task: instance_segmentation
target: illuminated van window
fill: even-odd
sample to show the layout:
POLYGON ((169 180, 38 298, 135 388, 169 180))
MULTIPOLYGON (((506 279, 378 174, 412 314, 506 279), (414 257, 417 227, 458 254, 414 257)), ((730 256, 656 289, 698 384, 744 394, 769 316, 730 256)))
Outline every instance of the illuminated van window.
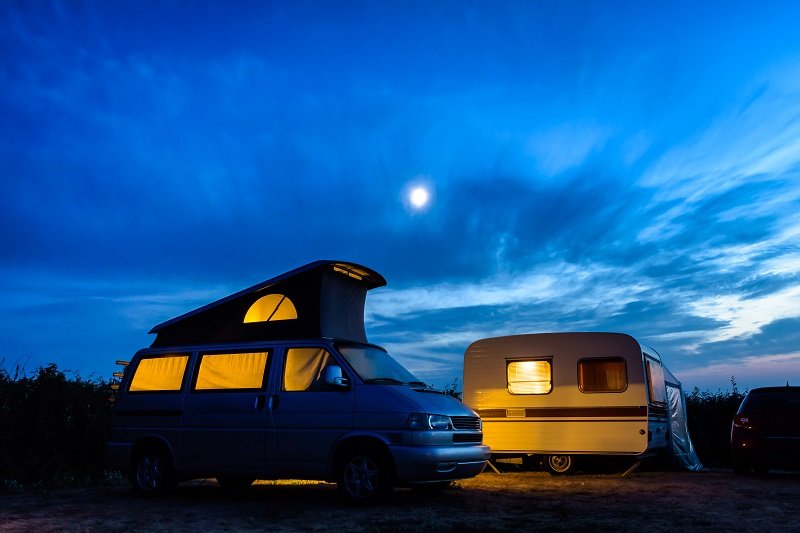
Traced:
POLYGON ((194 389, 201 390, 260 389, 264 381, 266 364, 268 360, 268 352, 258 352, 255 353, 204 354, 201 360, 196 383, 194 389))
POLYGON ((292 348, 287 350, 284 369, 283 390, 288 391, 304 391, 325 388, 321 380, 322 373, 325 367, 334 363, 328 351, 322 348, 292 348))
POLYGON ((583 359, 578 362, 579 387, 582 392, 621 392, 627 389, 627 378, 625 361, 620 358, 596 358, 592 359, 583 359))
POLYGON ((508 391, 513 394, 546 394, 550 392, 552 388, 552 369, 550 361, 546 360, 528 360, 526 361, 513 361, 508 363, 507 368, 507 373, 508 391))
POLYGON ((277 294, 269 294, 258 299, 248 310, 244 319, 244 323, 262 322, 266 322, 297 319, 298 315, 295 306, 289 298, 283 295, 277 294))
POLYGON ((129 392, 162 391, 180 391, 189 355, 176 355, 171 356, 150 358, 140 360, 133 377, 129 388, 129 392))

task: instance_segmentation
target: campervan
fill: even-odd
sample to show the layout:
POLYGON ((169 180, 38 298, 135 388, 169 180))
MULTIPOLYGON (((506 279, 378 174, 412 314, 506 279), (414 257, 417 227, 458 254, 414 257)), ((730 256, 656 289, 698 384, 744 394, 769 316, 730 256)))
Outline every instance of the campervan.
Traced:
POLYGON ((374 501, 397 485, 442 486, 453 480, 475 476, 483 470, 491 451, 482 442, 481 422, 476 413, 450 396, 426 386, 378 346, 368 343, 364 331, 363 310, 366 292, 387 282, 376 272, 360 265, 338 261, 317 261, 156 326, 153 345, 136 353, 122 373, 113 408, 111 440, 107 443, 107 466, 127 472, 135 492, 154 495, 181 479, 215 477, 222 487, 245 487, 257 479, 303 479, 336 481, 345 497, 357 502, 374 501))
POLYGON ((469 346, 464 355, 463 400, 479 414, 483 421, 484 441, 491 447, 494 457, 514 456, 526 459, 542 458, 545 466, 552 474, 563 474, 574 470, 578 458, 590 456, 625 455, 640 457, 667 449, 671 423, 664 368, 658 353, 624 333, 543 333, 490 338, 477 341, 469 346))

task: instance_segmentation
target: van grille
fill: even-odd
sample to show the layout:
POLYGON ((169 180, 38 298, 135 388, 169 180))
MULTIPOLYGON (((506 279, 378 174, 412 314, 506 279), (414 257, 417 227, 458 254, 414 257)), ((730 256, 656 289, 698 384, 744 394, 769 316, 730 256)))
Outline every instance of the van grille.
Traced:
POLYGON ((453 427, 457 430, 474 430, 481 431, 481 422, 480 418, 476 417, 456 416, 451 417, 453 427))

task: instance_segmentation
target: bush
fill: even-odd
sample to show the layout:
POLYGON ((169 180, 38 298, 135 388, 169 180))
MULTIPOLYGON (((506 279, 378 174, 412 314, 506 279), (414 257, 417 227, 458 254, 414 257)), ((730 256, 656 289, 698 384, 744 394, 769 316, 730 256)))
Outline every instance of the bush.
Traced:
POLYGON ((737 387, 735 379, 731 377, 732 391, 702 392, 696 387, 686 396, 688 428, 697 453, 701 461, 705 466, 718 467, 731 467, 730 434, 732 421, 746 392, 740 392, 737 387))
POLYGON ((52 363, 36 370, 32 376, 12 376, 6 371, 0 368, 0 486, 8 487, 38 483, 45 484, 69 484, 103 479, 104 444, 109 435, 111 404, 108 399, 111 383, 101 380, 86 380, 79 377, 69 378, 52 363))

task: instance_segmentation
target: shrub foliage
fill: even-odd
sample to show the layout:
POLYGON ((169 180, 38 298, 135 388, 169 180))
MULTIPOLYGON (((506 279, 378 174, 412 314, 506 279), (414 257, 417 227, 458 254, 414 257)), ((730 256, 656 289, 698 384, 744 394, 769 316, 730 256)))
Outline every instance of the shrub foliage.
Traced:
POLYGON ((69 377, 53 363, 38 369, 30 376, 10 375, 6 370, 0 369, 0 484, 66 484, 103 479, 104 444, 108 437, 111 406, 109 399, 110 381, 82 379, 78 376, 69 377))
POLYGON ((702 392, 696 387, 686 396, 688 428, 697 453, 702 463, 707 466, 716 467, 731 467, 730 434, 732 421, 746 392, 739 392, 735 379, 731 377, 732 391, 702 392))

